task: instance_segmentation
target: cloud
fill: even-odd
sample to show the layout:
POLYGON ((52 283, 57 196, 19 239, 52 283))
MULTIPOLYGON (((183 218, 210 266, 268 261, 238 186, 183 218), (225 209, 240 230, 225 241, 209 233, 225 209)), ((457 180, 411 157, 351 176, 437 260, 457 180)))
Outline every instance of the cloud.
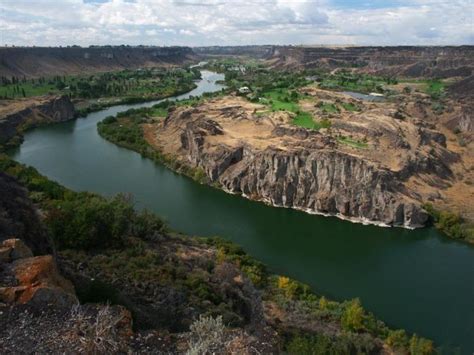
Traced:
POLYGON ((105 44, 192 45, 287 44, 339 44, 372 45, 473 44, 474 19, 471 0, 320 0, 242 0, 238 1, 224 0, 44 0, 1 0, 0 5, 0 43, 19 45, 78 45, 105 44))

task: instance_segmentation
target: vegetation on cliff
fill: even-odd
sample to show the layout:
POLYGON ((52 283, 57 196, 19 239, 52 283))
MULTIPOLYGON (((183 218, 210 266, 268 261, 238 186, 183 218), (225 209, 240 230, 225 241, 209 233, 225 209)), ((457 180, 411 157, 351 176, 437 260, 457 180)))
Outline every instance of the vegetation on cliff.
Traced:
MULTIPOLYGON (((133 150, 139 153, 143 156, 168 167, 175 171, 190 177, 201 183, 207 183, 208 179, 205 173, 200 168, 192 168, 181 163, 173 157, 163 154, 150 146, 144 137, 143 124, 166 116, 168 108, 176 104, 170 101, 164 101, 150 108, 131 109, 124 112, 118 113, 116 117, 110 116, 98 123, 98 132, 104 138, 122 147, 133 150)), ((176 103, 179 105, 194 101, 192 99, 176 103)))
POLYGON ((461 217, 459 213, 448 211, 441 211, 434 207, 432 203, 425 203, 424 206, 425 210, 431 215, 432 221, 436 228, 449 237, 455 239, 467 241, 474 244, 474 226, 469 224, 461 217))

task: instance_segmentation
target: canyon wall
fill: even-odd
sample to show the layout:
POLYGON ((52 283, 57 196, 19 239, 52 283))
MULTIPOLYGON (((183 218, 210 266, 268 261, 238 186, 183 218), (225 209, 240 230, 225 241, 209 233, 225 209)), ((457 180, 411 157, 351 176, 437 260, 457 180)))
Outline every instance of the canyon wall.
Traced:
POLYGON ((327 69, 344 68, 356 68, 361 71, 375 74, 411 77, 438 77, 442 78, 453 77, 465 77, 472 74, 474 66, 474 46, 419 47, 415 46, 381 47, 297 47, 287 46, 285 47, 274 47, 269 58, 275 67, 286 68, 323 68, 327 69))
POLYGON ((474 46, 445 46, 441 47, 415 46, 369 47, 355 47, 305 46, 253 46, 199 47, 194 49, 196 53, 207 57, 234 55, 243 55, 267 60, 271 66, 281 69, 301 69, 320 68, 329 70, 339 68, 355 69, 361 71, 374 74, 410 77, 465 77, 473 74, 474 62, 474 46))
POLYGON ((31 78, 46 76, 76 74, 90 74, 96 72, 100 72, 145 67, 179 65, 192 61, 195 55, 190 47, 145 47, 113 46, 91 47, 85 48, 74 46, 72 47, 42 47, 26 48, 4 47, 0 48, 0 76, 9 77, 13 76, 31 78))
POLYGON ((58 97, 41 97, 37 99, 28 99, 15 102, 3 102, 4 106, 0 108, 0 144, 5 143, 16 135, 18 131, 26 127, 33 127, 45 123, 49 123, 60 122, 70 120, 75 117, 75 108, 68 96, 60 96, 58 97))
POLYGON ((298 149, 291 151, 286 151, 270 147, 262 151, 252 149, 245 146, 234 148, 223 145, 212 151, 204 149, 202 135, 219 134, 217 130, 206 129, 202 126, 187 125, 186 129, 181 136, 182 147, 188 160, 193 166, 202 168, 212 182, 216 182, 229 192, 242 194, 252 199, 263 201, 275 206, 288 207, 304 210, 311 213, 318 213, 338 216, 359 221, 414 228, 423 226, 429 217, 419 204, 404 193, 404 188, 396 174, 357 157, 329 149, 312 150, 298 149))

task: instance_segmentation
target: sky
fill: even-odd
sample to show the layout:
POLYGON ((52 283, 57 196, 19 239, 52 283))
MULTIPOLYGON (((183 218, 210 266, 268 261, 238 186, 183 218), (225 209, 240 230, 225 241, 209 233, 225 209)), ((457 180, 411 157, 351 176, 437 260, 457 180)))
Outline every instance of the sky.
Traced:
POLYGON ((266 44, 357 45, 449 45, 474 44, 474 0, 271 0, 21 0, 0 0, 0 45, 32 46, 103 45, 156 45, 160 46, 181 45, 192 46, 266 44))

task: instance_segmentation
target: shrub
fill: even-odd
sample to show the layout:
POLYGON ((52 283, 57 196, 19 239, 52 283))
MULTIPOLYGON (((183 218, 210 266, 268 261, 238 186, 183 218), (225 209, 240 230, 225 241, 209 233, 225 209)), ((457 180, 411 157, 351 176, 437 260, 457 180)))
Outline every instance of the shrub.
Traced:
POLYGON ((293 355, 308 355, 325 354, 329 353, 332 347, 332 342, 330 338, 322 335, 318 335, 314 336, 294 336, 291 340, 287 346, 287 350, 288 354, 293 355))
POLYGON ((81 287, 76 288, 78 297, 81 303, 102 303, 119 304, 119 296, 118 292, 114 287, 99 280, 92 280, 81 287))
POLYGON ((194 321, 190 328, 190 337, 189 348, 186 354, 189 355, 198 355, 210 353, 214 353, 216 350, 221 352, 224 344, 224 333, 225 327, 222 321, 222 315, 215 318, 211 317, 205 317, 201 315, 198 320, 194 321))
POLYGON ((434 352, 433 343, 429 340, 422 338, 418 337, 415 333, 410 340, 409 342, 409 346, 410 354, 413 355, 428 355, 433 353, 434 352))
POLYGON ((319 308, 322 310, 326 310, 328 307, 329 303, 325 297, 323 296, 322 296, 319 301, 319 308))
POLYGON ((377 345, 369 335, 343 334, 334 338, 321 334, 316 335, 296 335, 291 338, 286 347, 287 353, 291 355, 309 355, 332 354, 372 354, 377 345))
POLYGON ((286 297, 290 299, 291 299, 297 296, 299 292, 298 293, 299 286, 298 282, 294 281, 287 277, 282 276, 278 276, 278 288, 284 291, 286 297))
POLYGON ((109 116, 105 118, 102 122, 105 124, 109 124, 117 122, 117 120, 115 116, 109 116))
POLYGON ((323 118, 320 122, 322 128, 330 128, 332 124, 330 120, 326 118, 323 118))
POLYGON ((341 320, 342 327, 346 330, 351 331, 358 331, 364 329, 363 321, 364 319, 364 310, 361 305, 359 299, 354 299, 347 304, 341 320))
POLYGON ((120 341, 120 337, 118 333, 119 324, 123 319, 123 315, 115 314, 108 305, 100 309, 95 317, 92 317, 85 312, 81 306, 77 305, 72 308, 69 321, 77 334, 80 334, 81 349, 83 353, 90 354, 113 353, 121 352, 120 341))
POLYGON ((143 210, 135 216, 131 225, 131 233, 135 236, 141 238, 153 238, 161 231, 165 228, 165 224, 163 220, 153 213, 147 210, 143 210))
POLYGON ((422 206, 431 216, 433 220, 435 226, 441 231, 448 235, 449 237, 457 239, 464 239, 467 237, 467 233, 463 225, 464 222, 461 216, 457 213, 446 211, 440 211, 435 208, 431 203, 427 203, 422 206))
POLYGON ((385 340, 386 344, 392 347, 397 348, 404 348, 406 347, 408 343, 408 339, 405 330, 399 329, 401 330, 390 330, 386 339, 385 340))
POLYGON ((84 193, 73 199, 55 202, 48 212, 46 219, 46 223, 50 230, 59 248, 87 249, 98 248, 102 248, 108 246, 119 246, 125 238, 130 226, 130 223, 134 214, 133 208, 129 202, 122 196, 118 196, 112 199, 108 200, 101 197, 84 193))

